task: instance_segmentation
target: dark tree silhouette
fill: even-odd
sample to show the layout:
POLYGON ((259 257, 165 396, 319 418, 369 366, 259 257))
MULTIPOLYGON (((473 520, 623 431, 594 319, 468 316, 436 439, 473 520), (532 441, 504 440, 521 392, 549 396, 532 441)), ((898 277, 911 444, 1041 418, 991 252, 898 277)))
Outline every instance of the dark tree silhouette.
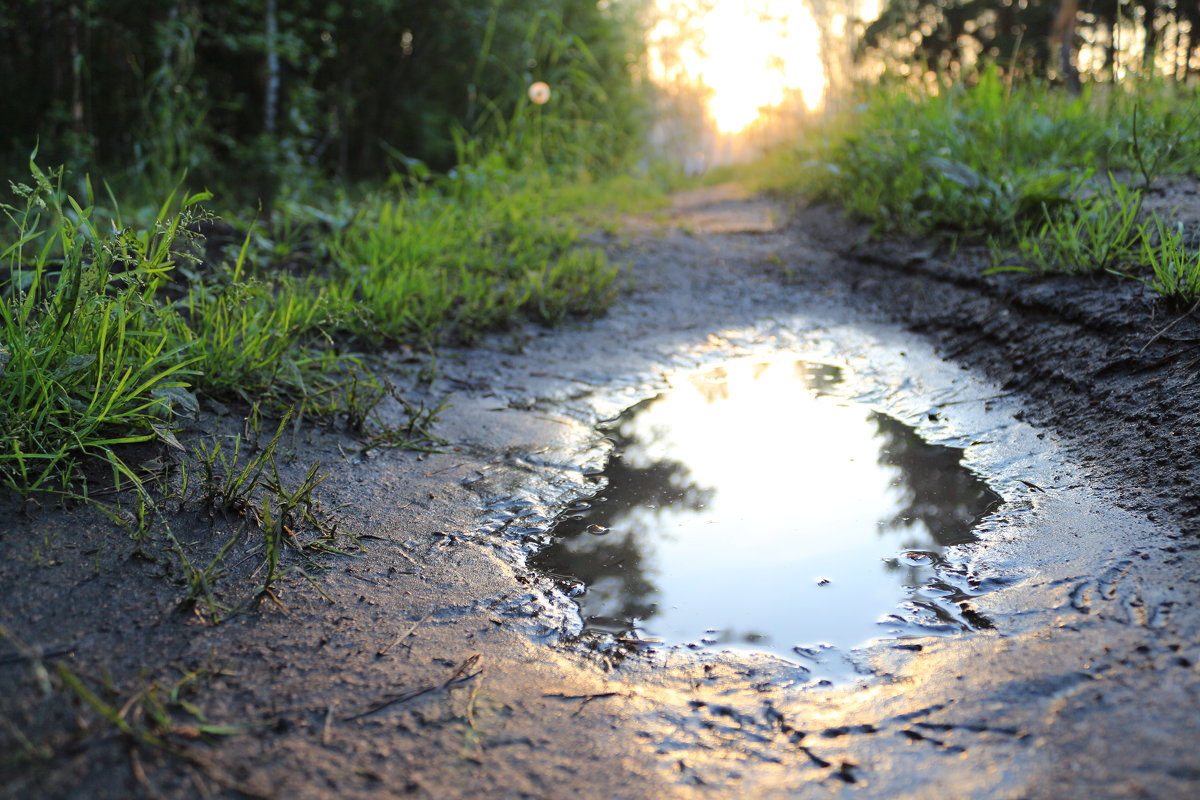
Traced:
POLYGON ((640 56, 639 1, 599 4, 594 0, 369 0, 349 3, 259 0, 202 3, 195 0, 8 0, 0 5, 0 68, 7 79, 0 83, 0 159, 20 169, 38 140, 43 162, 91 169, 164 170, 173 180, 184 167, 200 182, 224 175, 237 186, 269 179, 281 170, 308 168, 355 179, 385 174, 399 153, 444 169, 456 161, 453 128, 471 129, 492 114, 510 112, 533 79, 554 84, 557 102, 605 102, 604 140, 595 148, 597 160, 611 159, 638 130, 640 102, 631 66, 640 56))
POLYGON ((585 617, 604 611, 603 617, 590 622, 593 628, 619 633, 628 630, 628 620, 647 618, 653 613, 658 590, 647 574, 644 556, 644 532, 628 528, 622 520, 632 509, 701 509, 710 502, 713 489, 695 485, 685 464, 669 460, 635 463, 626 455, 626 450, 637 445, 631 433, 632 419, 660 399, 653 398, 631 408, 609 435, 614 444, 614 454, 606 468, 607 486, 585 511, 571 510, 561 516, 554 529, 556 541, 534 557, 530 563, 548 573, 575 579, 591 588, 592 596, 581 599, 585 617), (615 530, 600 537, 589 532, 593 526, 615 530))
POLYGON ((906 504, 886 525, 894 529, 910 528, 914 522, 924 523, 937 546, 945 547, 964 543, 972 539, 971 531, 982 515, 1001 498, 983 482, 961 466, 962 451, 951 447, 931 445, 920 438, 913 429, 888 416, 876 413, 871 415, 882 441, 879 463, 897 468, 900 474, 899 481, 907 496, 906 504))
POLYGON ((956 74, 979 59, 1025 76, 1051 76, 1076 91, 1081 86, 1076 54, 1081 42, 1087 42, 1101 58, 1090 66, 1089 79, 1118 79, 1116 64, 1121 49, 1129 49, 1129 42, 1120 42, 1120 25, 1140 28, 1143 46, 1139 65, 1143 75, 1161 74, 1184 81, 1190 76, 1200 4, 1142 0, 1123 4, 1117 0, 1062 0, 1057 3, 1019 3, 1012 0, 888 0, 879 18, 865 28, 859 54, 881 58, 888 63, 909 62, 943 73, 956 74))

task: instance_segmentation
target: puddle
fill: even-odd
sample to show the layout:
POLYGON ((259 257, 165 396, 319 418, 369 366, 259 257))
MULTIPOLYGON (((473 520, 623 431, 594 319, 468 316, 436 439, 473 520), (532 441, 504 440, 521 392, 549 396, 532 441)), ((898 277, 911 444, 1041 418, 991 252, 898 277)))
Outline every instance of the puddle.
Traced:
POLYGON ((973 541, 972 528, 1000 497, 960 464, 961 450, 925 443, 912 429, 892 418, 838 396, 843 377, 839 367, 788 359, 771 362, 741 360, 679 379, 668 392, 634 406, 606 429, 614 447, 602 492, 569 508, 554 525, 552 543, 531 559, 534 566, 558 578, 580 606, 587 631, 707 648, 765 651, 789 658, 817 657, 830 646, 845 651, 881 637, 986 625, 980 618, 964 619, 959 607, 963 589, 940 567, 946 547, 973 541))

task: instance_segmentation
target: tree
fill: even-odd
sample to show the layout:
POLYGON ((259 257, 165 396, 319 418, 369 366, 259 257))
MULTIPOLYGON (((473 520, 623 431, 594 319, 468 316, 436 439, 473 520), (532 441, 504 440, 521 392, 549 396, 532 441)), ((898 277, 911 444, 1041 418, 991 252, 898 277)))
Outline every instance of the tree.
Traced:
POLYGON ((355 2, 252 0, 206 3, 195 0, 12 0, 0 6, 0 66, 12 77, 0 89, 0 154, 16 166, 40 139, 43 159, 74 165, 174 175, 184 168, 203 181, 236 174, 238 183, 258 186, 291 174, 314 171, 360 179, 385 174, 397 152, 445 168, 457 157, 452 132, 511 116, 533 78, 555 81, 561 108, 580 114, 604 102, 605 138, 593 142, 598 162, 612 161, 630 142, 639 123, 637 81, 630 64, 639 58, 641 0, 607 3, 585 0, 366 0, 355 2))
POLYGON ((1048 76, 1077 91, 1081 82, 1075 56, 1081 41, 1089 50, 1089 78, 1115 80, 1129 68, 1147 75, 1162 74, 1184 80, 1191 74, 1192 32, 1200 28, 1200 5, 1162 0, 1062 0, 1058 3, 1011 0, 889 0, 879 18, 866 29, 860 57, 878 58, 893 66, 914 65, 953 75, 983 59, 1001 68, 1029 76, 1048 76))

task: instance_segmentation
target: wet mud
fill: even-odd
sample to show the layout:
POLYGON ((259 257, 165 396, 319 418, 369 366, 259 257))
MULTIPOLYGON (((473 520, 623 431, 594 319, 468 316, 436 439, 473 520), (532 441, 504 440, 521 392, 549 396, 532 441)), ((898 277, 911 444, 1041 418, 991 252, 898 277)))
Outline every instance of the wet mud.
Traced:
MULTIPOLYGON (((441 353, 433 384, 416 384, 396 359, 409 402, 451 400, 437 431, 453 444, 434 454, 373 450, 333 432, 305 428, 289 440, 297 471, 318 457, 330 475, 319 494, 360 548, 282 578, 275 601, 214 626, 178 604, 186 588, 162 543, 141 542, 86 507, 7 518, 0 536, 0 793, 5 798, 756 797, 1187 797, 1200 791, 1200 757, 1194 733, 1200 709, 1196 435, 1198 326, 1128 281, 980 276, 980 253, 937 256, 926 243, 874 242, 826 208, 783 209, 729 190, 686 197, 666 219, 637 221, 602 243, 629 263, 618 307, 598 320, 499 334, 471 350, 441 353), (562 585, 530 565, 559 513, 596 492, 611 450, 600 423, 662 392, 671 376, 731 359, 781 356, 844 367, 848 396, 934 443, 962 449, 964 462, 1002 498, 967 541, 946 546, 926 603, 898 602, 892 623, 904 635, 853 653, 854 677, 832 687, 815 682, 803 659, 638 641, 595 642, 562 585), (66 671, 93 686, 99 706, 63 685, 66 671), (154 732, 165 743, 132 743, 128 730, 154 732), (152 697, 176 724, 155 729, 152 697), (202 731, 200 718, 234 733, 202 731)), ((176 538, 216 550, 222 522, 184 509, 168 517, 176 538)), ((230 598, 255 587, 262 555, 249 552, 214 583, 230 598)), ((237 418, 204 417, 191 434, 243 425, 237 418)))

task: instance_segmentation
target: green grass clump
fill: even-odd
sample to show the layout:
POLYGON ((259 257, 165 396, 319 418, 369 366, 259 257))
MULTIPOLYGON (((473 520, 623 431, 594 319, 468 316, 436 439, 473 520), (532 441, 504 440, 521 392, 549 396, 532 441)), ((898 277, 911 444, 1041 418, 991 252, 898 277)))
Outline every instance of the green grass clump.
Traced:
POLYGON ((350 374, 365 372, 358 358, 337 352, 332 334, 363 315, 363 310, 353 302, 338 297, 315 276, 300 280, 282 272, 270 277, 254 274, 247 261, 253 234, 248 233, 232 266, 216 265, 189 287, 185 298, 178 304, 189 324, 185 331, 195 357, 195 388, 214 398, 239 398, 247 402, 267 401, 276 408, 298 407, 302 413, 316 411, 320 417, 334 412, 322 398, 339 389, 350 374))
POLYGON ((152 229, 139 235, 130 230, 104 226, 93 217, 93 205, 82 205, 62 193, 59 173, 46 173, 31 163, 34 184, 12 187, 23 206, 3 205, 4 221, 0 257, 0 485, 26 493, 41 489, 65 489, 81 458, 100 455, 119 473, 129 470, 112 449, 119 445, 148 441, 165 433, 191 372, 192 359, 179 316, 155 299, 173 265, 187 210, 206 196, 186 196, 173 211, 173 199, 164 204, 152 229))
POLYGON ((938 230, 969 234, 989 234, 1007 229, 1015 219, 1040 214, 1043 207, 1069 203, 1106 147, 1106 131, 1096 124, 1085 101, 1059 97, 1034 88, 1010 90, 995 72, 987 71, 974 86, 952 85, 935 94, 908 87, 882 86, 868 90, 864 103, 835 123, 824 141, 813 145, 799 177, 818 196, 838 202, 856 216, 871 221, 878 231, 918 235, 938 230))
POLYGON ((1152 234, 1142 236, 1141 257, 1143 262, 1151 267, 1152 275, 1147 282, 1151 289, 1167 297, 1183 303, 1190 303, 1200 299, 1200 251, 1193 246, 1189 247, 1185 241, 1182 227, 1177 223, 1166 222, 1156 215, 1146 227, 1147 232, 1153 226, 1152 234))
POLYGON ((34 186, 13 186, 19 203, 1 206, 7 222, 0 234, 0 485, 22 492, 78 490, 69 483, 84 459, 98 455, 127 480, 137 475, 121 458, 119 446, 159 439, 179 448, 172 431, 176 414, 196 415, 199 398, 234 400, 301 417, 343 421, 358 433, 388 391, 348 346, 399 341, 431 346, 450 338, 460 341, 525 318, 550 323, 571 315, 602 312, 613 300, 618 267, 583 236, 606 218, 662 199, 651 189, 632 201, 634 183, 580 180, 567 189, 546 170, 512 171, 501 157, 475 154, 450 175, 412 174, 351 207, 342 196, 328 213, 312 208, 246 233, 239 248, 204 264, 193 223, 208 218, 196 205, 209 195, 172 196, 141 232, 123 225, 114 200, 106 212, 89 199, 81 204, 63 192, 60 173, 46 174, 33 165, 34 186))
POLYGON ((581 243, 582 227, 564 215, 556 215, 546 185, 537 180, 526 185, 473 167, 459 172, 449 186, 431 187, 421 184, 376 196, 365 202, 352 223, 333 237, 329 245, 333 266, 329 289, 339 299, 363 304, 370 316, 351 330, 368 338, 432 343, 449 335, 469 339, 485 329, 500 327, 524 317, 550 323, 572 314, 599 313, 612 302, 618 269, 601 250, 581 243))
POLYGON ((866 88, 860 105, 832 120, 792 152, 770 187, 785 190, 801 187, 810 194, 839 203, 859 218, 872 222, 877 231, 921 235, 936 231, 982 236, 1006 233, 1016 221, 1040 222, 1045 211, 1070 206, 1089 195, 1094 175, 1123 174, 1138 178, 1140 190, 1166 172, 1196 165, 1200 144, 1191 133, 1200 109, 1194 102, 1182 105, 1177 89, 1146 84, 1129 93, 1122 88, 1099 87, 1076 97, 1038 83, 1009 86, 994 69, 985 69, 970 83, 943 84, 936 91, 892 83, 866 88))
POLYGON ((1190 253, 1181 239, 1160 228, 1144 211, 1143 195, 1164 174, 1195 171, 1200 164, 1200 141, 1193 132, 1200 115, 1200 102, 1171 85, 1144 81, 1135 86, 1092 86, 1078 97, 1037 82, 1012 86, 993 68, 986 68, 967 82, 941 84, 933 89, 890 83, 863 90, 863 103, 810 134, 799 146, 777 155, 760 185, 770 190, 803 193, 838 204, 879 232, 914 236, 941 235, 948 240, 988 242, 994 255, 990 271, 1064 272, 1073 273, 1104 271, 1137 277, 1152 272, 1149 287, 1180 300, 1195 297, 1200 289, 1189 283, 1190 253))
POLYGON ((993 243, 999 261, 1010 256, 1003 250, 1014 250, 1017 264, 994 267, 991 271, 1036 271, 1074 274, 1083 272, 1106 271, 1118 273, 1133 262, 1144 248, 1145 227, 1141 222, 1142 192, 1111 179, 1108 191, 1093 194, 1073 204, 1043 209, 1043 219, 1037 222, 1018 222, 1010 245, 993 243))

